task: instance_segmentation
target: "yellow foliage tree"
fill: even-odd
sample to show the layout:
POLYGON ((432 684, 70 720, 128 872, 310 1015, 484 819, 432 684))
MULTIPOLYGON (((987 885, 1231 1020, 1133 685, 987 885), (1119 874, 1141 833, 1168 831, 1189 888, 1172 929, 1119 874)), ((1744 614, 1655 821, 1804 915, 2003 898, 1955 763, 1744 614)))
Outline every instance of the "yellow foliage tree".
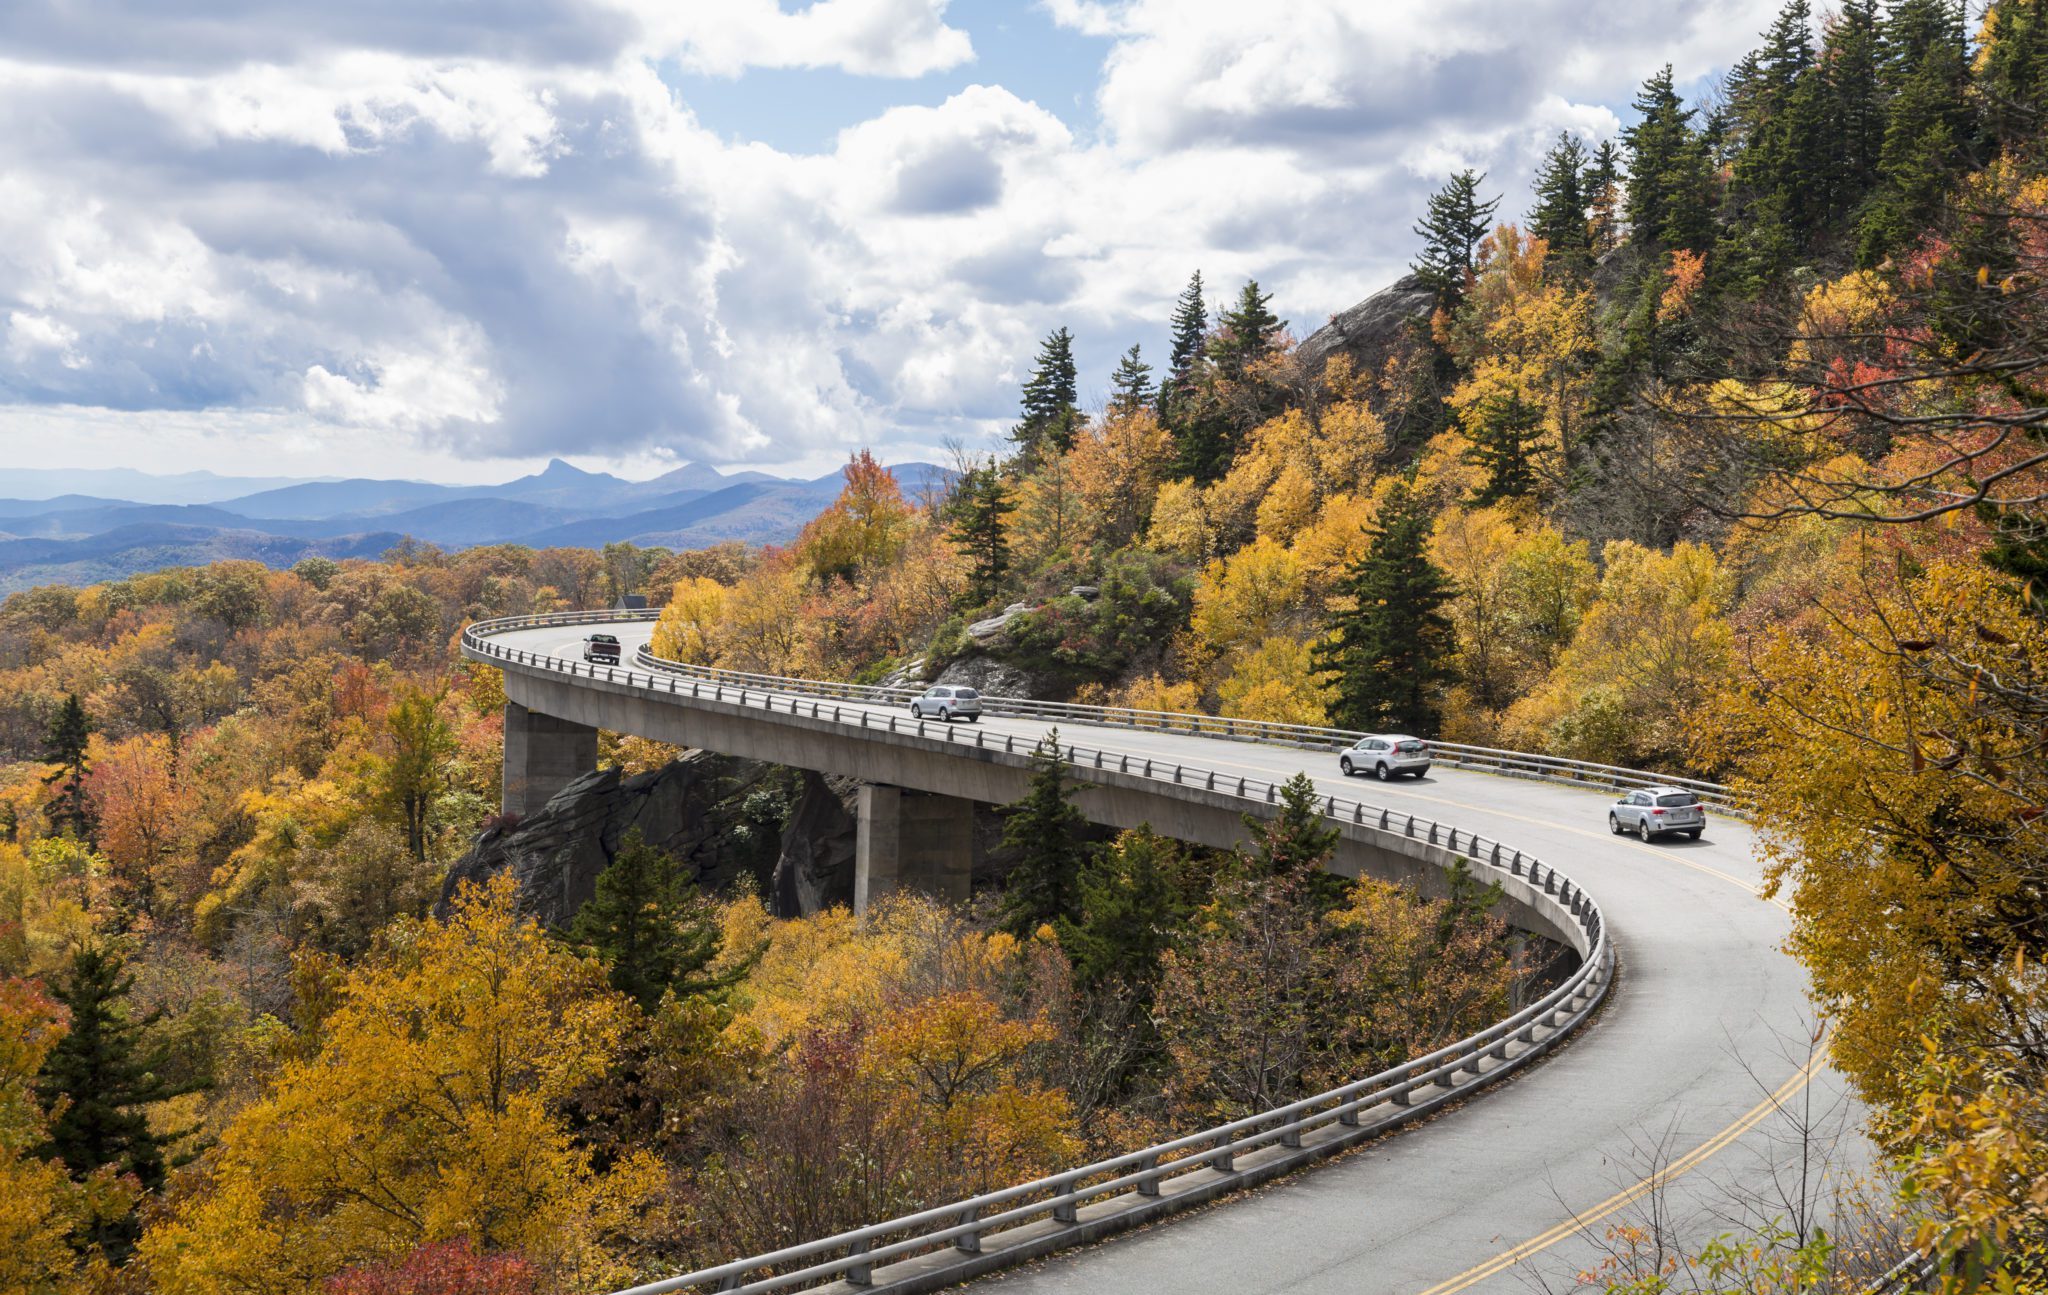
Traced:
POLYGON ((662 610, 652 636, 651 651, 665 659, 691 664, 708 665, 717 663, 719 639, 731 597, 728 588, 710 577, 692 576, 676 582, 668 602, 662 610))
POLYGON ((1235 654, 1231 672, 1218 687, 1219 711, 1223 716, 1269 722, 1321 726, 1329 721, 1322 674, 1314 668, 1311 644, 1278 635, 1264 640, 1252 652, 1235 654))
POLYGON ((575 1088, 603 1074, 632 1020, 632 1005, 608 987, 602 966, 567 953, 514 911, 515 883, 505 876, 464 891, 450 920, 398 927, 388 952, 348 973, 314 1056, 285 1064, 269 1092, 234 1116, 200 1174, 206 1186, 146 1232, 141 1248, 156 1289, 171 1295, 206 1295, 226 1289, 317 1293, 328 1277, 348 1267, 398 1258, 426 1243, 460 1237, 478 1251, 517 1250, 577 1285, 590 1286, 624 1275, 604 1243, 630 1226, 661 1186, 660 1167, 643 1151, 599 1171, 571 1136, 558 1104, 575 1088))
POLYGON ((1288 549, 1272 539, 1261 537, 1231 556, 1208 564, 1193 596, 1192 628, 1203 646, 1217 653, 1249 648, 1296 624, 1303 609, 1304 585, 1301 564, 1288 549))
POLYGON ((1078 502, 1081 531, 1087 541, 1112 549, 1126 548, 1146 531, 1165 466, 1172 456, 1172 440, 1150 409, 1141 409, 1090 423, 1080 434, 1068 454, 1066 474, 1078 502))

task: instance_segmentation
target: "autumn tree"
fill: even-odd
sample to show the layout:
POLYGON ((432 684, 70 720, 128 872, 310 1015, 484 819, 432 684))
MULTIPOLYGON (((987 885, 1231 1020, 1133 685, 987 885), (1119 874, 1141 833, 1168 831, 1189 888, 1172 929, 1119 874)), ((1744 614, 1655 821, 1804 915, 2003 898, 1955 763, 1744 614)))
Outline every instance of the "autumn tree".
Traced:
POLYGON ((133 1204, 133 1192, 113 1180, 114 1169, 102 1168, 87 1185, 74 1184, 64 1163, 39 1150, 47 1135, 47 1113, 36 1099, 35 1078, 66 1030, 62 1011, 32 979, 0 978, 0 1290, 38 1295, 81 1295, 90 1288, 73 1243, 94 1230, 103 1215, 125 1216, 133 1204))
POLYGON ((907 544, 912 513, 894 476, 865 449, 853 455, 843 473, 845 483, 834 503, 805 526, 794 547, 816 582, 851 581, 891 564, 907 544))
POLYGON ((1441 689, 1455 677, 1453 626, 1442 610, 1456 592, 1428 555, 1429 517, 1410 487, 1402 482, 1390 493, 1373 528, 1370 548, 1347 572, 1342 590, 1350 606, 1336 616, 1332 637, 1316 651, 1317 667, 1333 674, 1334 713, 1340 726, 1375 731, 1434 731, 1439 713, 1441 689))
POLYGON ((436 799, 448 784, 446 763, 455 746, 453 730, 442 712, 446 692, 411 687, 402 692, 386 714, 385 725, 390 754, 383 764, 383 804, 404 832, 407 849, 415 860, 426 860, 430 827, 436 799))
MULTIPOLYGON (((167 1148, 179 1138, 151 1127, 150 1106, 206 1087, 204 1076, 176 1077, 185 1070, 151 1031, 162 1021, 161 1013, 132 1018, 126 1003, 135 983, 120 955, 89 945, 74 952, 66 976, 55 986, 55 998, 68 1012, 68 1027, 44 1060, 36 1081, 37 1098, 52 1113, 41 1154, 63 1161, 75 1179, 85 1179, 104 1169, 133 1177, 144 1192, 157 1192, 167 1180, 167 1148)), ((104 1251, 117 1262, 130 1254, 140 1233, 139 1221, 129 1215, 96 1221, 81 1240, 104 1251)))
POLYGON ((1008 808, 1002 843, 1013 859, 1006 881, 998 922, 1001 929, 1026 939, 1044 925, 1061 920, 1071 921, 1080 913, 1081 875, 1091 852, 1085 838, 1086 820, 1072 801, 1074 793, 1066 757, 1059 744, 1057 730, 1049 731, 1033 751, 1031 783, 1024 797, 1008 808))
POLYGON ((718 658, 722 633, 732 595, 727 586, 708 576, 691 576, 676 581, 654 628, 650 648, 657 655, 667 660, 700 665, 714 664, 718 658))
POLYGON ((86 785, 91 724, 77 693, 68 693, 47 727, 42 759, 53 768, 42 780, 55 791, 44 812, 53 830, 86 839, 92 834, 92 809, 86 785))
POLYGON ((307 1059, 283 1065, 265 1091, 230 1120, 202 1167, 202 1185, 145 1232, 141 1251, 158 1290, 177 1295, 241 1288, 315 1295, 333 1273, 402 1259, 424 1245, 460 1237, 481 1252, 518 1251, 581 1285, 619 1284, 629 1274, 607 1245, 652 1200, 661 1172, 646 1152, 628 1153, 601 1169, 571 1135, 557 1107, 566 1094, 605 1072, 634 1016, 632 1003, 606 986, 602 967, 559 947, 515 911, 514 882, 502 876, 486 887, 465 887, 448 921, 410 925, 380 954, 346 973, 307 1059))
POLYGON ((1127 414, 1114 415, 1081 431, 1067 457, 1066 471, 1079 506, 1082 529, 1097 545, 1114 550, 1129 547, 1146 530, 1171 448, 1170 439, 1149 408, 1140 407, 1127 414))

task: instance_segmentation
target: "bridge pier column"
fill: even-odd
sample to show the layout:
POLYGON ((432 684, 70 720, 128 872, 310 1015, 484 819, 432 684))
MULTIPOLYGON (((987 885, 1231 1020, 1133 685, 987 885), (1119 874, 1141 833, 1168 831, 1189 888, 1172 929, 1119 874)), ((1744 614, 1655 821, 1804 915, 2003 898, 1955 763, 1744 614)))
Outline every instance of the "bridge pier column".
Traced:
POLYGON ((542 809, 550 799, 572 781, 597 767, 597 728, 531 710, 516 702, 507 701, 504 710, 504 755, 500 809, 507 815, 527 816, 542 809))
POLYGON ((970 896, 973 847, 974 801, 954 797, 910 791, 895 787, 869 784, 859 787, 855 883, 855 912, 864 912, 872 901, 906 889, 957 902, 970 896))

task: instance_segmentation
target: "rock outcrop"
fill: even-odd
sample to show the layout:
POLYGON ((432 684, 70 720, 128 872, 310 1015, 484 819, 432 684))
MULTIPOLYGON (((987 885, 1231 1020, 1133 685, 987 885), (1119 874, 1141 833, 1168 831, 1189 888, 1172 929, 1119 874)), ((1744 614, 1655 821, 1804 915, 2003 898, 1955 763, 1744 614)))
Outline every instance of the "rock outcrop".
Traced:
MULTIPOLYGON (((743 801, 776 774, 774 766, 708 752, 692 752, 658 770, 629 776, 614 768, 596 770, 570 783, 541 810, 523 821, 486 830, 450 869, 439 909, 444 912, 458 885, 509 871, 519 883, 520 907, 548 925, 565 925, 594 892, 597 877, 616 855, 621 840, 636 826, 649 843, 678 857, 689 877, 706 890, 721 890, 746 875, 766 893, 772 880, 776 841, 761 841, 759 831, 740 830, 743 801)), ((850 896, 850 845, 847 888, 850 896)))
POLYGON ((1338 314, 1299 344, 1295 353, 1311 372, 1319 372, 1328 359, 1339 354, 1350 356, 1356 372, 1375 372, 1407 337, 1412 323, 1427 318, 1435 306, 1434 294, 1412 273, 1338 314))
POLYGON ((858 826, 855 799, 859 785, 855 780, 805 771, 803 788, 785 826, 770 893, 771 908, 779 917, 806 916, 836 905, 851 906, 854 895, 854 871, 858 826))

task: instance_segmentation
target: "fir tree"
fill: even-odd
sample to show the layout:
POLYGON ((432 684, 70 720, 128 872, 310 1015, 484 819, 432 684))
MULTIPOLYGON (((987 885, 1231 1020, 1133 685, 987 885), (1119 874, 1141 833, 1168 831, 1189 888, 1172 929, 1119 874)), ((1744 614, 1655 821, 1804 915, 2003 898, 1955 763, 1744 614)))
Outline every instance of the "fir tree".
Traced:
POLYGON ((1124 355, 1112 375, 1112 392, 1108 407, 1112 415, 1118 417, 1128 417, 1152 403, 1157 396, 1151 376, 1152 368, 1142 361, 1140 345, 1134 344, 1124 355))
POLYGON ((1301 771, 1282 784, 1279 794, 1280 812, 1269 821, 1245 814, 1244 822, 1253 835, 1252 865, 1260 875, 1274 876, 1305 873, 1319 868, 1330 858, 1342 836, 1340 832, 1324 820, 1321 797, 1307 773, 1301 771))
POLYGON ((1827 176, 1829 220, 1841 221, 1862 202, 1878 182, 1884 132, 1884 115, 1880 87, 1881 42, 1876 0, 1846 0, 1827 32, 1821 60, 1825 85, 1826 135, 1835 142, 1827 176))
POLYGON ((1744 79, 1728 96, 1739 119, 1742 146, 1732 168, 1729 250, 1756 287, 1770 280, 1813 241, 1827 219, 1829 155, 1826 84, 1813 56, 1809 0, 1788 0, 1764 38, 1763 48, 1749 58, 1744 79))
POLYGON ((995 463, 972 465, 961 477, 949 506, 952 537, 970 557, 969 581, 966 596, 968 606, 981 607, 999 598, 1010 564, 1006 520, 1012 506, 1009 491, 995 463))
POLYGON ((1604 255, 1618 247, 1624 232, 1623 181, 1618 150, 1612 140, 1605 140, 1595 149, 1583 186, 1589 208, 1589 238, 1594 256, 1604 255))
POLYGON ((1209 343, 1209 355, 1224 378, 1231 381, 1243 381, 1256 364, 1274 353, 1286 321, 1281 320, 1269 310, 1270 294, 1261 294, 1256 280, 1246 282, 1235 305, 1219 316, 1217 334, 1209 343))
POLYGON ((1583 274, 1591 267, 1592 249, 1587 214, 1587 153, 1578 138, 1565 131, 1547 153, 1535 181, 1536 206, 1531 219, 1532 232, 1548 245, 1548 265, 1569 274, 1583 274))
POLYGON ((1711 237, 1711 154, 1706 140, 1693 128, 1694 111, 1684 107, 1675 89, 1669 64, 1645 83, 1632 104, 1640 119, 1622 133, 1629 152, 1630 179, 1627 212, 1633 237, 1662 249, 1704 250, 1711 237))
POLYGON ((1456 593, 1449 579, 1427 557, 1431 521, 1409 483, 1401 482, 1390 493, 1372 530, 1370 548, 1349 570, 1338 588, 1353 605, 1336 617, 1333 638, 1317 645, 1314 664, 1335 676, 1333 718, 1339 726, 1370 731, 1431 732, 1437 725, 1440 690, 1455 677, 1453 626, 1441 609, 1456 593))
POLYGON ((1072 802, 1073 789, 1068 777, 1066 758, 1059 745, 1057 730, 1051 730, 1041 741, 1031 757, 1034 769, 1026 796, 1008 808, 1002 844, 1014 855, 998 916, 998 927, 1022 939, 1031 937, 1041 926, 1063 921, 1071 923, 1080 911, 1082 871, 1091 852, 1084 839, 1086 820, 1072 802))
POLYGON ((1411 267, 1419 279, 1436 294, 1439 305, 1451 309, 1462 299, 1480 241, 1488 234, 1498 197, 1482 203, 1476 195, 1485 176, 1468 169, 1453 176, 1445 187, 1430 197, 1423 220, 1413 230, 1424 239, 1424 248, 1411 267))
POLYGON ((1542 432, 1544 410, 1515 393, 1492 397, 1481 406, 1479 423, 1471 429, 1472 446, 1465 458, 1486 473, 1486 479, 1473 497, 1474 504, 1482 507, 1532 494, 1537 486, 1533 452, 1542 432))
POLYGON ((1918 236, 1937 216, 1972 129, 1968 98, 1968 67, 1962 5, 1958 0, 1898 0, 1882 26, 1883 57, 1880 80, 1887 96, 1885 133, 1879 163, 1879 187, 1858 225, 1859 255, 1865 264, 1874 264, 1918 236))
POLYGON ((1185 915, 1174 873, 1180 854, 1176 844, 1143 826, 1120 836, 1112 846, 1100 852, 1083 873, 1080 888, 1080 919, 1061 927, 1061 945, 1072 959, 1077 982, 1086 990, 1113 983, 1131 988, 1147 1004, 1158 978, 1160 957, 1171 944, 1178 924, 1185 915))
POLYGON ((1063 453, 1070 449, 1081 418, 1078 408, 1078 383, 1070 333, 1063 326, 1045 338, 1033 374, 1024 385, 1022 395, 1022 419, 1011 434, 1028 458, 1035 459, 1049 453, 1063 453))
POLYGON ((83 839, 89 839, 92 824, 90 801, 84 782, 89 769, 87 753, 92 728, 78 695, 70 692, 59 707, 46 732, 44 762, 56 767, 44 777, 45 784, 56 790, 45 811, 53 831, 83 839))
POLYGON ((2044 116, 2048 116, 2048 10, 2037 0, 1999 0, 1987 10, 1977 86, 1982 107, 1982 128, 1992 149, 2018 149, 2039 154, 2044 116))
POLYGON ((612 862, 598 875, 594 896, 578 910, 568 930, 569 941, 599 956, 607 965, 611 985, 651 1011, 669 990, 681 997, 713 993, 735 984, 748 968, 742 966, 711 975, 705 972, 721 951, 722 938, 715 911, 701 902, 695 886, 685 878, 681 863, 671 855, 647 843, 639 827, 627 831, 612 862))
MULTIPOLYGON (((208 1087, 205 1078, 182 1073, 177 1056, 149 1035, 162 1013, 130 1018, 125 1005, 134 983, 118 954, 88 945, 74 951, 67 973, 52 991, 69 1015, 68 1029, 46 1058, 34 1084, 39 1103, 53 1112, 39 1157, 60 1159, 75 1178, 83 1179, 104 1167, 135 1178, 145 1192, 162 1189, 168 1170, 167 1148, 189 1131, 166 1134, 152 1130, 146 1107, 208 1087)), ((131 1252, 141 1227, 133 1214, 93 1221, 76 1241, 100 1246, 117 1264, 131 1252)))
POLYGON ((1166 375, 1159 388, 1158 397, 1162 421, 1171 429, 1175 424, 1173 405, 1190 391, 1203 356, 1208 332, 1208 319, 1201 273, 1197 270, 1178 299, 1172 316, 1169 359, 1166 375))

